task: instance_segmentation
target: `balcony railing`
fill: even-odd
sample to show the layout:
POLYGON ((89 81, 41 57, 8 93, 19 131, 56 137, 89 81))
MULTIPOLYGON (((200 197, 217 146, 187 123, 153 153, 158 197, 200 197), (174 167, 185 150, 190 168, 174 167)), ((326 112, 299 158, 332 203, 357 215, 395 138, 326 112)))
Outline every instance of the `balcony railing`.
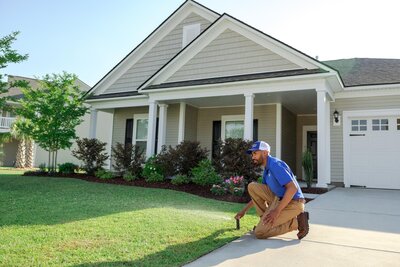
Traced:
POLYGON ((0 130, 9 130, 11 127, 13 123, 16 119, 15 117, 0 117, 0 130))

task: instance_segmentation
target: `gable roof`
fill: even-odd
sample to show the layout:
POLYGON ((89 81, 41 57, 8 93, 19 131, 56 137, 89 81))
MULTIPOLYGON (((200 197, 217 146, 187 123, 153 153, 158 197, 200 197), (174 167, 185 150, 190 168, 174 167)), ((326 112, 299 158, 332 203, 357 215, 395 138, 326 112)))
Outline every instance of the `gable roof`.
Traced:
POLYGON ((335 69, 339 72, 346 87, 357 86, 373 85, 400 84, 400 59, 389 59, 367 58, 352 58, 350 59, 344 59, 325 61, 323 62, 335 69))
MULTIPOLYGON (((180 16, 184 16, 184 15, 194 11, 200 13, 212 21, 216 20, 221 15, 216 12, 192 0, 187 0, 180 6, 137 46, 116 65, 99 81, 89 90, 87 94, 94 94, 97 90, 101 93, 124 73, 132 66, 163 37, 168 33, 167 29, 175 27, 181 20, 180 16)), ((94 96, 91 96, 87 99, 90 99, 94 96)))
POLYGON ((212 24, 195 39, 160 69, 138 88, 139 92, 145 88, 154 85, 166 82, 168 78, 172 76, 176 71, 186 63, 223 32, 223 30, 229 29, 237 32, 242 35, 247 37, 255 42, 277 54, 300 66, 298 69, 315 69, 319 68, 327 72, 331 72, 336 73, 336 71, 330 67, 294 48, 237 19, 225 13, 221 17, 212 24))

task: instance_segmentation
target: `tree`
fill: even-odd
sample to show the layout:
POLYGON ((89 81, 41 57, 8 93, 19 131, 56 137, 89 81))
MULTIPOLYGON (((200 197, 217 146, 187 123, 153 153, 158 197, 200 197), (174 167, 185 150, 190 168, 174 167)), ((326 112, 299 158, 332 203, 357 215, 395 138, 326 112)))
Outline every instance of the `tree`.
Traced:
MULTIPOLYGON (((24 61, 28 59, 28 54, 22 55, 16 51, 11 48, 12 43, 18 38, 16 38, 19 32, 17 31, 10 34, 0 38, 0 69, 6 68, 9 63, 18 63, 24 61)), ((28 82, 23 80, 19 80, 9 83, 2 80, 8 75, 0 73, 0 94, 8 92, 9 88, 14 87, 19 87, 24 88, 28 86, 28 82)), ((3 96, 0 96, 0 111, 6 108, 6 103, 7 97, 3 96)))
POLYGON ((76 138, 75 127, 79 125, 83 121, 82 116, 86 114, 88 109, 84 104, 84 99, 83 94, 75 84, 77 77, 76 75, 64 72, 58 76, 57 74, 45 75, 41 81, 38 89, 27 88, 22 90, 24 94, 24 98, 20 102, 20 106, 16 111, 19 116, 15 124, 22 133, 28 136, 44 149, 49 152, 49 161, 48 165, 52 173, 57 165, 57 150, 70 148, 72 145, 72 140, 76 138))

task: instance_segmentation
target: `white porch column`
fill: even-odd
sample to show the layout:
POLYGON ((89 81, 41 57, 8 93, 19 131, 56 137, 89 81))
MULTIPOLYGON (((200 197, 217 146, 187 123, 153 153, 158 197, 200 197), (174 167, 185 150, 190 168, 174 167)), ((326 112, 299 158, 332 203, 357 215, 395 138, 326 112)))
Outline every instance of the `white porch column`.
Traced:
POLYGON ((178 138, 178 144, 184 141, 185 129, 185 119, 186 107, 186 103, 182 102, 181 101, 180 106, 179 121, 178 138))
POLYGON ((166 144, 166 127, 167 115, 167 111, 168 105, 164 104, 159 104, 160 109, 159 114, 159 123, 158 142, 157 153, 159 153, 164 145, 166 144))
POLYGON ((253 140, 253 128, 254 108, 254 94, 250 93, 246 93, 245 95, 244 93, 245 99, 245 108, 244 135, 244 140, 253 140))
POLYGON ((277 103, 276 106, 276 151, 275 157, 280 158, 281 158, 282 137, 282 107, 281 103, 277 103))
POLYGON ((148 124, 148 133, 147 140, 146 157, 148 158, 154 155, 155 145, 156 128, 157 114, 157 102, 155 101, 149 101, 149 105, 148 124))
POLYGON ((97 110, 92 108, 91 110, 90 117, 90 123, 89 134, 89 138, 96 138, 96 134, 97 120, 97 110))
POLYGON ((330 103, 328 94, 324 91, 317 91, 317 130, 318 134, 317 138, 317 142, 318 171, 318 178, 317 187, 326 187, 331 182, 330 171, 331 166, 330 151, 330 103))

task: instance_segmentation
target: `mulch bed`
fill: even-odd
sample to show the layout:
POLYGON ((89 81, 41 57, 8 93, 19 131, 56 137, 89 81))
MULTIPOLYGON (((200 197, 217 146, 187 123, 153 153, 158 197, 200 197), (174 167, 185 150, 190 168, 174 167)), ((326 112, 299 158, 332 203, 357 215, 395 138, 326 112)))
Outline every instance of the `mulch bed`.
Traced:
MULTIPOLYGON (((74 178, 83 180, 91 182, 102 183, 114 184, 121 185, 142 187, 151 188, 168 189, 172 190, 185 192, 207 198, 223 201, 239 203, 246 203, 250 201, 248 193, 241 197, 228 194, 221 196, 217 196, 211 193, 209 188, 200 186, 195 184, 191 184, 175 185, 168 181, 148 183, 144 179, 140 179, 132 181, 126 181, 122 178, 104 179, 100 179, 96 177, 78 173, 72 174, 55 174, 49 175, 46 173, 33 172, 30 172, 23 175, 26 176, 48 176, 62 178, 74 178)), ((302 188, 303 193, 307 193, 322 194, 328 191, 324 188, 302 188)), ((305 198, 307 202, 311 201, 312 199, 305 198)))

